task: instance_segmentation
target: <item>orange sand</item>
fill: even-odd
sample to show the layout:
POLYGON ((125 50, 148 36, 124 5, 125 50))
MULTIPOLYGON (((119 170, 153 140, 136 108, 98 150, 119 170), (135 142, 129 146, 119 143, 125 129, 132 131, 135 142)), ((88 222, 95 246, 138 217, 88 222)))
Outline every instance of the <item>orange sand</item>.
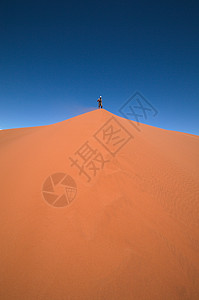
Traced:
MULTIPOLYGON (((0 217, 0 299, 18 300, 105 300, 150 299, 154 300, 199 299, 199 136, 165 130, 141 124, 141 132, 136 130, 132 122, 114 115, 103 109, 93 111, 59 123, 47 126, 6 130, 0 131, 0 198, 1 202, 0 217), (50 176, 61 172, 70 175, 77 184, 77 196, 66 206, 60 201, 50 205, 41 191, 48 188, 49 182, 45 180, 50 176), (89 182, 84 174, 79 175, 77 166, 72 166, 69 157, 76 158, 75 152, 87 141, 108 160, 89 182), (94 134, 112 117, 132 137, 114 156, 95 138, 94 134), (59 203, 61 207, 54 207, 59 203)), ((57 184, 55 194, 63 193, 64 187, 57 184)))

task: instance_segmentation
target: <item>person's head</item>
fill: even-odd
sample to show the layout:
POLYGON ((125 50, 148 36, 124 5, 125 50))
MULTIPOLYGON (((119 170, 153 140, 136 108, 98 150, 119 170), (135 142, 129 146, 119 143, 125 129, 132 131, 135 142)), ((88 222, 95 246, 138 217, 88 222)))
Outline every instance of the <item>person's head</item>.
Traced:
POLYGON ((102 98, 100 95, 100 100, 102 98))

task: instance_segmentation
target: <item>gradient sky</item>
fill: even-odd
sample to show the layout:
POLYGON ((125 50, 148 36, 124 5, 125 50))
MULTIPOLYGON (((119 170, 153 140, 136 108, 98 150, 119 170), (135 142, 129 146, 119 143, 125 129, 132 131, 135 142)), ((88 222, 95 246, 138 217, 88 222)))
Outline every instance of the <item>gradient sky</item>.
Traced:
POLYGON ((138 90, 158 111, 157 117, 150 117, 144 122, 151 125, 167 129, 199 134, 199 1, 193 1, 99 1, 47 1, 41 0, 27 1, 1 0, 0 5, 0 128, 4 129, 20 127, 26 127, 50 124, 64 120, 93 109, 97 107, 97 98, 102 95, 104 108, 115 114, 120 115, 119 108, 138 90))

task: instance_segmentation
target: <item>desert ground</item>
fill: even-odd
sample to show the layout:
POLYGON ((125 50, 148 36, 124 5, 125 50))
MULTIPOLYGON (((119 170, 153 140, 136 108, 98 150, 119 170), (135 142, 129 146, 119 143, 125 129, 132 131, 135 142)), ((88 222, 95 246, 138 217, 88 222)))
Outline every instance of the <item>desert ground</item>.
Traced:
POLYGON ((27 128, 0 130, 0 199, 1 203, 0 216, 0 299, 6 300, 149 300, 199 299, 199 136, 162 129, 134 122, 112 114, 101 108, 52 125, 27 128))

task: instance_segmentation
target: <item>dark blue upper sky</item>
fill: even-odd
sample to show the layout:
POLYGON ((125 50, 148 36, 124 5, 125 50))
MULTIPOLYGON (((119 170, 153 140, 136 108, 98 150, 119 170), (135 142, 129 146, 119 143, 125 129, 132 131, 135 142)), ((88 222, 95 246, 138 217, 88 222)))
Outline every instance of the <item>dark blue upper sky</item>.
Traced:
POLYGON ((27 127, 55 123, 93 109, 97 106, 97 98, 102 94, 104 108, 113 113, 120 115, 118 110, 135 91, 139 91, 158 111, 157 116, 148 118, 146 123, 163 128, 191 133, 199 135, 199 123, 198 119, 199 105, 199 5, 198 1, 112 1, 47 1, 41 0, 27 1, 1 0, 0 5, 0 128, 27 127))

